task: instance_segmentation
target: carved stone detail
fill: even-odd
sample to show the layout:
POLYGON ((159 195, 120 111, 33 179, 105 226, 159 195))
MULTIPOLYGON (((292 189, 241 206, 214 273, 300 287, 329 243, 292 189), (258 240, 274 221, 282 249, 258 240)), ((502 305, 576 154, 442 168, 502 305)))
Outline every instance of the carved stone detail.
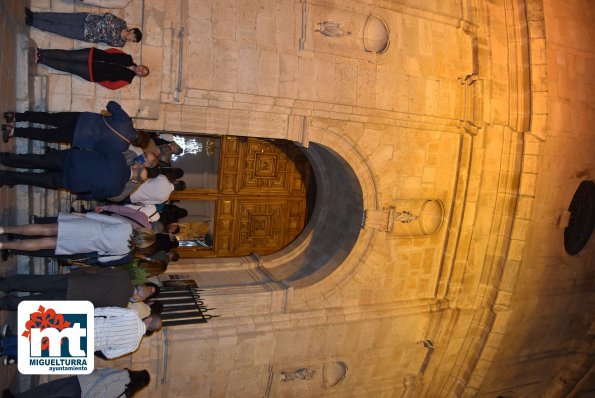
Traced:
POLYGON ((392 226, 394 217, 394 207, 390 207, 380 210, 366 210, 364 216, 363 224, 363 228, 370 228, 379 230, 385 232, 389 232, 392 230, 392 226))
POLYGON ((305 368, 300 368, 290 372, 281 371, 281 381, 284 382, 294 381, 301 380, 310 380, 316 375, 316 371, 305 368))
POLYGON ((394 220, 403 223, 409 223, 417 220, 419 216, 407 210, 405 210, 401 212, 397 212, 396 211, 394 220))

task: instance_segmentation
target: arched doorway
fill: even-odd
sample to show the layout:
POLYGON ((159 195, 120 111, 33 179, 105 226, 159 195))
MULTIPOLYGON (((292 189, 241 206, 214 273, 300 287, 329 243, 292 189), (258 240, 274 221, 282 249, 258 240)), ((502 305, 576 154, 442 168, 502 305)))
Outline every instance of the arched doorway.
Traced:
POLYGON ((213 258, 183 258, 177 262, 169 265, 167 274, 161 280, 170 280, 170 274, 181 275, 188 279, 194 279, 201 288, 218 289, 211 290, 211 294, 237 294, 236 290, 244 292, 248 285, 251 292, 263 290, 269 292, 280 288, 284 291, 289 286, 296 288, 312 286, 325 279, 343 265, 342 271, 330 282, 333 286, 352 272, 357 260, 364 252, 370 240, 375 236, 372 230, 362 229, 365 201, 371 202, 374 197, 373 186, 367 183, 372 180, 369 171, 354 152, 337 137, 332 150, 328 147, 311 142, 308 148, 303 150, 313 168, 316 180, 316 204, 305 228, 290 244, 273 254, 263 255, 234 256, 213 258), (345 158, 350 158, 357 167, 358 175, 345 158), (346 259, 351 253, 353 259, 346 263, 346 259), (363 187, 369 188, 364 197, 363 187), (356 244, 360 237, 360 243, 356 244))
POLYGON ((263 255, 275 253, 290 244, 302 231, 307 223, 313 208, 316 189, 311 165, 301 149, 287 141, 233 136, 187 135, 172 134, 170 138, 178 142, 185 150, 183 154, 173 159, 172 165, 185 171, 186 191, 175 192, 170 198, 179 206, 188 210, 189 215, 181 220, 181 230, 178 236, 180 243, 179 252, 182 258, 236 256, 244 256, 254 252, 263 255))

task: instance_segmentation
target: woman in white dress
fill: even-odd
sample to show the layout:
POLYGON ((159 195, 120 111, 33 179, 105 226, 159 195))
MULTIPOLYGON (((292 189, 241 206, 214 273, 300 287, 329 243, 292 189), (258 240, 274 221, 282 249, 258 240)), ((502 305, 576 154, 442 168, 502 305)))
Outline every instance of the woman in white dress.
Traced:
POLYGON ((56 255, 66 255, 97 252, 100 262, 108 262, 120 259, 137 249, 148 247, 155 242, 155 236, 152 231, 142 228, 133 229, 131 224, 119 218, 101 214, 91 213, 78 213, 64 214, 60 213, 58 217, 58 222, 54 224, 31 224, 8 227, 0 227, 0 234, 7 233, 39 237, 35 238, 0 243, 0 249, 11 249, 27 251, 35 251, 45 249, 54 249, 56 255))

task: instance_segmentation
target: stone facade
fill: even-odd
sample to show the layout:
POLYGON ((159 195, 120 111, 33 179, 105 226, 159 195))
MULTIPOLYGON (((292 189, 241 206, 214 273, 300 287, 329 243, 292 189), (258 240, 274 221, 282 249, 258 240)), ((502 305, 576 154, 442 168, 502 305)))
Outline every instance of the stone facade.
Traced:
MULTIPOLYGON (((154 375, 151 387, 138 396, 159 397, 394 397, 508 396, 560 396, 576 387, 578 393, 594 387, 585 377, 592 368, 593 302, 593 242, 579 257, 568 257, 559 242, 564 227, 560 217, 581 180, 595 178, 592 77, 594 55, 592 18, 595 11, 590 2, 522 0, 375 1, 335 0, 133 0, 127 8, 112 11, 144 31, 143 43, 127 45, 125 50, 151 69, 151 75, 115 92, 39 65, 33 73, 47 78, 47 108, 51 111, 102 109, 108 100, 117 99, 135 119, 137 128, 284 139, 304 147, 315 168, 319 190, 315 213, 299 239, 274 256, 184 260, 170 267, 169 274, 190 274, 205 290, 206 301, 221 316, 204 325, 173 327, 146 339, 136 354, 109 364, 148 369, 154 375), (443 208, 441 227, 434 234, 405 236, 393 232, 405 202, 413 200, 436 200, 443 208), (380 17, 388 28, 389 47, 382 53, 365 52, 362 42, 370 16, 380 17), (331 163, 349 184, 322 170, 331 163), (332 243, 337 230, 353 231, 349 238, 332 243), (333 28, 329 36, 317 31, 324 22, 333 28), (336 192, 347 199, 336 205, 336 192)), ((30 38, 38 47, 73 48, 84 44, 31 29, 30 38)), ((33 10, 98 11, 69 0, 32 0, 33 10)))

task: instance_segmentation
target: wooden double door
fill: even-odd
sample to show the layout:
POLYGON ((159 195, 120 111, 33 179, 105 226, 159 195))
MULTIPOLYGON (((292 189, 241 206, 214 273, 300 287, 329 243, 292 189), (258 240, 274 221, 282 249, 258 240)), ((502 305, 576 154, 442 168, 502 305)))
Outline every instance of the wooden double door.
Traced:
POLYGON ((174 193, 170 199, 188 201, 210 201, 215 204, 210 235, 211 244, 207 247, 179 247, 181 257, 243 256, 255 252, 262 255, 274 253, 291 243, 300 233, 306 224, 312 201, 308 199, 308 192, 313 196, 314 184, 313 173, 310 163, 300 149, 288 141, 271 140, 243 137, 221 137, 220 151, 216 189, 189 187, 184 191, 174 193))

